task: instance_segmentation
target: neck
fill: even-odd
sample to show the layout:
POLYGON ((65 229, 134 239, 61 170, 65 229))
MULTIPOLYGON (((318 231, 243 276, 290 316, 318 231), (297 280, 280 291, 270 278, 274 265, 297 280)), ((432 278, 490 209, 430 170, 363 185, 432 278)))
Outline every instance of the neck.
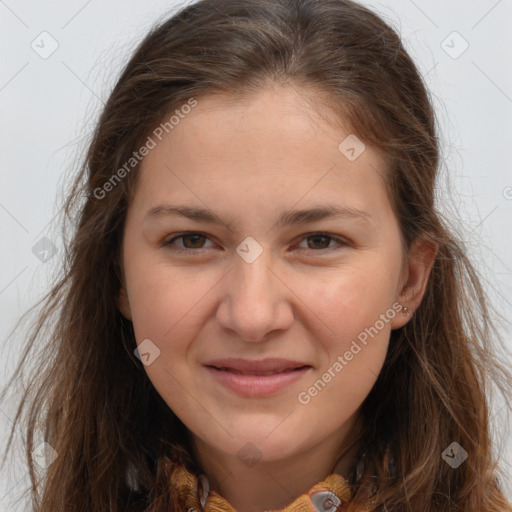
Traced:
POLYGON ((335 432, 321 443, 285 459, 271 460, 260 460, 249 467, 235 455, 231 455, 216 449, 193 435, 193 443, 198 461, 209 481, 211 489, 228 501, 237 512, 258 512, 264 510, 274 510, 284 508, 317 483, 323 480, 331 473, 337 473, 347 479, 353 467, 359 446, 355 434, 357 430, 357 419, 355 415, 340 430, 335 432))

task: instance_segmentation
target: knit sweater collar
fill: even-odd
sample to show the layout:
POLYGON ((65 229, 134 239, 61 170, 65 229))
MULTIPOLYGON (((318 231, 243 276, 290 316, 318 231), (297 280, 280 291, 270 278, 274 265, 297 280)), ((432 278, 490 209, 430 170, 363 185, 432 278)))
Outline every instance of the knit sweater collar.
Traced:
MULTIPOLYGON (((331 474, 327 478, 311 487, 309 491, 302 494, 286 507, 272 512, 340 512, 351 499, 351 490, 347 481, 340 474, 331 474)), ((211 489, 204 473, 198 477, 186 469, 184 465, 177 465, 174 470, 171 477, 171 485, 178 490, 181 499, 186 506, 186 510, 192 509, 196 512, 237 512, 227 500, 211 489)))

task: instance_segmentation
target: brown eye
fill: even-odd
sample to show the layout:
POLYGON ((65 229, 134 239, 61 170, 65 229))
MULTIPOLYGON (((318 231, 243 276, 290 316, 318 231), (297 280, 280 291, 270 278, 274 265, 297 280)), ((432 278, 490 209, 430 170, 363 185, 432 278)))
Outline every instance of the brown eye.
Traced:
POLYGON ((206 238, 204 235, 196 234, 186 234, 188 235, 183 235, 179 238, 182 238, 184 246, 187 248, 194 249, 201 248, 206 238))
POLYGON ((330 242, 332 238, 326 235, 315 235, 307 237, 308 243, 308 248, 313 249, 324 249, 328 247, 330 242), (312 243, 309 242, 312 241, 312 243))
POLYGON ((190 232, 192 233, 183 233, 174 237, 163 243, 163 246, 171 250, 178 252, 192 252, 195 250, 207 249, 211 247, 204 246, 205 242, 209 240, 207 236, 201 233, 190 232), (182 243, 178 243, 179 239, 182 243))
POLYGON ((298 247, 301 249, 309 249, 317 252, 323 250, 333 250, 338 249, 344 246, 348 245, 344 240, 330 235, 325 233, 311 233, 313 234, 304 235, 300 243, 306 242, 306 247, 299 245, 298 247))

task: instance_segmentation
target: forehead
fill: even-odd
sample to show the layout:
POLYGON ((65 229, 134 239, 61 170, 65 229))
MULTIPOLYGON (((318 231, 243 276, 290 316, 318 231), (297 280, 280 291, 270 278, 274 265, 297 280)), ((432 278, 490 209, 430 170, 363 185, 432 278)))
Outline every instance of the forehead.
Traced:
POLYGON ((285 201, 288 207, 299 201, 315 200, 350 202, 352 208, 367 209, 382 200, 385 192, 384 163, 378 152, 351 133, 334 113, 308 91, 287 87, 270 87, 248 96, 211 94, 197 98, 197 105, 169 130, 143 160, 138 181, 139 195, 147 205, 185 196, 199 204, 215 202, 225 207, 246 204, 263 206, 285 201))
POLYGON ((312 157, 323 149, 318 143, 320 138, 336 150, 341 136, 351 134, 348 124, 323 103, 320 96, 316 95, 310 90, 283 86, 269 86, 257 92, 247 93, 240 97, 235 94, 210 94, 198 98, 198 104, 172 131, 172 140, 168 139, 173 146, 194 147, 195 153, 223 158, 230 156, 246 160, 251 156, 272 157, 277 160, 287 152, 286 159, 291 160, 302 157, 301 153, 310 152, 312 157))

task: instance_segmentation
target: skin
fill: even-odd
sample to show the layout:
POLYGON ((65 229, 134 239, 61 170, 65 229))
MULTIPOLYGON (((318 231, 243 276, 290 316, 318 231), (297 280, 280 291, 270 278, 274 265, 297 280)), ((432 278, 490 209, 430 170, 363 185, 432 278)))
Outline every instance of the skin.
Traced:
MULTIPOLYGON (((296 396, 311 387, 350 347, 353 340, 398 301, 412 313, 422 299, 435 252, 431 246, 415 243, 406 261, 402 248, 400 230, 385 189, 383 162, 378 152, 369 145, 355 161, 349 161, 337 148, 351 131, 333 120, 333 113, 313 99, 309 91, 283 86, 269 86, 245 98, 210 95, 198 98, 198 104, 142 161, 137 188, 126 219, 123 243, 123 264, 125 283, 119 295, 119 307, 124 316, 133 322, 137 343, 149 338, 160 350, 160 355, 144 369, 158 392, 190 431, 198 457, 214 491, 225 497, 238 512, 280 509, 328 475, 337 455, 349 446, 357 425, 359 407, 372 388, 383 365, 391 330, 401 327, 411 318, 398 313, 308 404, 301 404, 296 396), (301 361, 314 367, 309 373, 285 390, 265 398, 243 398, 222 387, 202 365, 209 360, 223 357, 265 358, 279 357, 301 361), (287 226, 276 226, 276 220, 284 210, 310 208, 327 204, 366 211, 367 218, 331 218, 287 226), (166 214, 145 216, 149 209, 165 204, 211 208, 229 227, 166 214), (256 260, 248 264, 235 250, 247 236, 254 238, 264 250, 256 260), (250 467, 236 454, 249 442, 256 447, 259 461, 250 467), (176 238, 183 231, 198 232, 206 237, 176 238), (318 231, 328 233, 332 238, 305 237, 318 231), (186 253, 175 252, 172 248, 182 248, 186 253)), ((345 476, 354 460, 355 445, 340 461, 335 470, 345 476)))

